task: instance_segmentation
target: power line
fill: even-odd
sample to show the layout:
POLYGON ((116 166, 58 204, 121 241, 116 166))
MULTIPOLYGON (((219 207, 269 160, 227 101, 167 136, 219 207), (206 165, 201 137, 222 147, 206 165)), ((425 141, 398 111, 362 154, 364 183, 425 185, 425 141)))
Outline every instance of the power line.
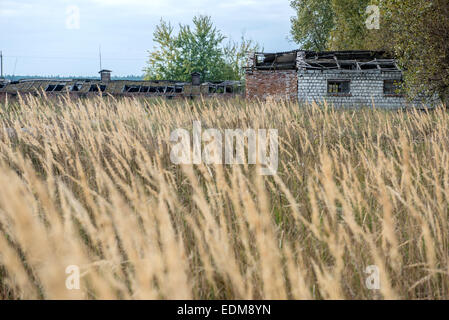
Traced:
POLYGON ((0 57, 1 65, 1 69, 0 78, 3 78, 3 54, 1 50, 0 52, 0 57))
POLYGON ((102 61, 101 48, 101 44, 99 47, 99 58, 100 66, 100 70, 102 70, 102 61))
POLYGON ((13 71, 13 77, 14 77, 16 69, 18 59, 16 56, 16 58, 13 71))

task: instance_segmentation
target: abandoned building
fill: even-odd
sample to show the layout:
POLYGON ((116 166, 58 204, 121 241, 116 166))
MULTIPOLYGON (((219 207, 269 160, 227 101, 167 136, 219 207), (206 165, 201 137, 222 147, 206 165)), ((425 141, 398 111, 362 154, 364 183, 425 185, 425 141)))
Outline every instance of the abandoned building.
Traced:
POLYGON ((131 96, 177 98, 192 98, 196 96, 221 97, 233 97, 245 93, 247 99, 286 98, 302 103, 323 102, 336 106, 374 106, 382 108, 396 109, 411 105, 428 107, 436 104, 440 101, 435 98, 421 97, 409 101, 402 92, 402 73, 395 60, 384 52, 376 51, 338 51, 318 52, 302 50, 276 53, 253 53, 249 55, 245 86, 240 81, 222 81, 201 83, 201 75, 196 72, 192 73, 190 82, 167 80, 144 80, 140 81, 122 80, 111 80, 111 70, 100 70, 100 79, 71 79, 67 80, 47 79, 27 79, 11 82, 0 79, 0 101, 8 97, 14 97, 20 94, 31 94, 38 95, 44 93, 51 96, 68 93, 72 96, 84 97, 96 95, 131 96))
MULTIPOLYGON (((394 59, 388 56, 385 52, 371 51, 347 51, 319 52, 298 50, 288 52, 274 53, 256 53, 250 54, 246 71, 246 97, 250 99, 254 98, 265 99, 269 97, 294 99, 301 103, 326 102, 335 106, 373 106, 384 108, 401 108, 409 103, 401 92, 402 84, 402 73, 394 59)), ((419 99, 415 99, 412 104, 429 103, 419 99)))
POLYGON ((123 80, 111 80, 111 71, 104 69, 100 71, 100 79, 71 79, 67 80, 49 79, 25 79, 17 81, 0 81, 0 99, 13 98, 20 94, 29 94, 38 95, 44 93, 49 96, 68 93, 72 96, 81 97, 86 97, 96 95, 159 97, 163 97, 169 99, 185 97, 190 98, 200 95, 214 97, 232 97, 243 93, 243 86, 241 82, 237 81, 221 81, 200 83, 200 73, 192 73, 192 82, 185 82, 169 80, 143 80, 139 81, 123 80))

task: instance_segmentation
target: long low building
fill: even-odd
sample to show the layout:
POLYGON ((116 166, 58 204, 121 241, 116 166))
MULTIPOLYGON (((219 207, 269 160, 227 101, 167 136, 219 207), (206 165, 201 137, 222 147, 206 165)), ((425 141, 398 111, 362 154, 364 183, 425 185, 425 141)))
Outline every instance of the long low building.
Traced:
POLYGON ((416 98, 410 103, 402 93, 403 75, 395 60, 384 52, 376 51, 336 51, 320 52, 301 50, 276 53, 256 53, 250 54, 246 71, 246 98, 251 99, 255 98, 264 99, 268 97, 277 98, 285 98, 297 100, 301 103, 325 102, 337 106, 372 106, 395 109, 410 105, 431 105, 438 103, 438 99, 416 98))
POLYGON ((156 97, 164 97, 168 99, 183 97, 187 98, 201 95, 206 96, 216 96, 231 97, 236 95, 243 94, 243 86, 241 82, 237 81, 222 81, 199 83, 200 75, 197 73, 192 74, 192 82, 185 82, 169 80, 144 80, 140 81, 124 80, 111 80, 111 70, 100 70, 101 79, 71 79, 67 80, 51 79, 26 79, 10 82, 4 81, 0 81, 0 98, 11 97, 15 97, 19 94, 32 94, 37 95, 45 93, 47 95, 69 94, 73 96, 84 97, 96 95, 129 96, 156 97))

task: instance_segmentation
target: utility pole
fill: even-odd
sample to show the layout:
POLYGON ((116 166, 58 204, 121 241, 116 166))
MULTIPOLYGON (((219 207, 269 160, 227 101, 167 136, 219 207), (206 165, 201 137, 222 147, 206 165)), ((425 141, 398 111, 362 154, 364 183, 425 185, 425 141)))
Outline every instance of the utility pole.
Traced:
POLYGON ((102 63, 101 48, 101 44, 99 47, 99 58, 100 66, 100 70, 102 70, 102 63))
POLYGON ((1 68, 0 75, 0 79, 3 79, 3 58, 2 51, 0 51, 0 70, 1 68))

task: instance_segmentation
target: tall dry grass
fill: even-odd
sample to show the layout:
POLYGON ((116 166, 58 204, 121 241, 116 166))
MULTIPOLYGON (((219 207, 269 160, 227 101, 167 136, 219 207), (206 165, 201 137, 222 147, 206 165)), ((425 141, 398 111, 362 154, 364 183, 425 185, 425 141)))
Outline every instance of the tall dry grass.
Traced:
POLYGON ((373 110, 334 110, 326 106, 302 106, 288 102, 201 101, 155 102, 133 99, 49 100, 37 97, 27 97, 17 103, 3 104, 1 109, 0 168, 0 298, 7 299, 298 299, 449 299, 449 270, 448 265, 449 115, 442 109, 429 112, 404 112, 373 110), (276 176, 259 176, 252 165, 230 166, 180 166, 170 163, 170 132, 177 128, 191 129, 193 120, 201 120, 203 128, 273 128, 279 130, 279 170, 276 176), (66 268, 75 264, 81 268, 81 290, 68 290, 66 268), (366 285, 365 267, 376 265, 380 273, 380 290, 369 290, 366 285))

